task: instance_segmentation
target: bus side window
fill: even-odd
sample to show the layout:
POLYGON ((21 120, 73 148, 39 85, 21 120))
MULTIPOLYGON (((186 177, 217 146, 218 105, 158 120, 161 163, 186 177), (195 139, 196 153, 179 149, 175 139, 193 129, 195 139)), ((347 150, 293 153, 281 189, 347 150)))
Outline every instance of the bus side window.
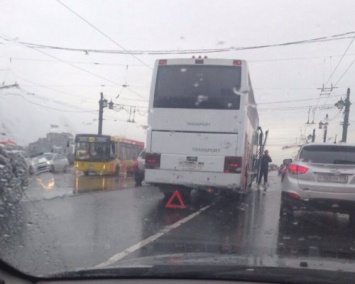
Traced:
POLYGON ((90 143, 90 151, 91 155, 96 156, 97 154, 96 147, 95 143, 90 143))
POLYGON ((116 147, 115 142, 111 142, 111 148, 110 155, 111 157, 115 157, 116 155, 116 147))
POLYGON ((125 147, 125 143, 121 142, 119 144, 119 158, 122 160, 126 160, 126 154, 125 147))

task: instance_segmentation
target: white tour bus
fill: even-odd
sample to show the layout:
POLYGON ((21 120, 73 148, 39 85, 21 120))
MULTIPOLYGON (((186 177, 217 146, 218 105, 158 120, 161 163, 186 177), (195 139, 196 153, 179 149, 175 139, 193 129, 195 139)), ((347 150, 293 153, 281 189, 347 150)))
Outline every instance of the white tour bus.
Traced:
POLYGON ((163 59, 156 61, 153 73, 149 106, 146 158, 145 171, 145 181, 159 186, 161 190, 167 197, 176 189, 188 196, 192 189, 198 189, 210 191, 226 190, 232 192, 247 193, 256 174, 259 149, 259 137, 262 133, 259 122, 257 110, 246 61, 242 60, 197 58, 190 59, 163 59))

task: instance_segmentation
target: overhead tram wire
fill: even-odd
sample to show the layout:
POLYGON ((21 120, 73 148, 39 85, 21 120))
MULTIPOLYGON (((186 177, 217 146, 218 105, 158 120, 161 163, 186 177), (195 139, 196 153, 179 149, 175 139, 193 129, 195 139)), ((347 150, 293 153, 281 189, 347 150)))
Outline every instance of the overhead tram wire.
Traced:
MULTIPOLYGON (((305 106, 301 106, 287 107, 274 107, 258 108, 258 111, 285 111, 300 110, 304 110, 309 109, 309 105, 305 106)), ((326 105, 326 107, 330 107, 334 105, 328 104, 330 105, 326 105)))
MULTIPOLYGON (((67 110, 51 107, 34 102, 26 97, 25 95, 17 93, 6 93, 6 95, 14 95, 22 97, 25 100, 30 103, 34 105, 40 106, 40 107, 57 111, 72 113, 95 113, 99 111, 97 110, 67 110)), ((148 109, 146 106, 139 106, 133 105, 119 104, 124 108, 121 108, 127 112, 128 112, 125 108, 135 107, 138 111, 148 109)), ((52 103, 59 104, 61 104, 61 102, 57 101, 52 101, 52 103)), ((78 106, 74 105, 70 105, 68 104, 69 107, 75 108, 78 106)), ((28 91, 21 88, 18 88, 24 92, 28 93, 28 91)), ((44 97, 43 97, 39 97, 41 98, 48 99, 44 97)), ((0 98, 1 100, 1 96, 0 98)))
MULTIPOLYGON (((66 105, 73 108, 77 108, 77 105, 68 104, 67 102, 62 102, 54 100, 51 100, 51 102, 57 104, 66 105)), ((23 86, 20 85, 19 84, 18 89, 27 94, 31 94, 33 93, 29 91, 21 87, 23 86)), ((52 99, 47 97, 41 96, 34 94, 36 98, 45 99, 45 100, 52 99)), ((18 94, 17 95, 22 97, 26 100, 31 103, 36 104, 27 98, 22 94, 18 94)), ((83 111, 70 111, 73 112, 83 112, 83 111)), ((90 98, 83 97, 82 98, 88 99, 90 98)), ((17 94, 12 94, 12 95, 16 95, 17 94)), ((86 112, 91 112, 92 111, 88 111, 86 112)), ((12 69, 11 71, 13 72, 12 69)), ((16 77, 15 73, 14 74, 16 77)), ((56 110, 58 110, 57 108, 56 110)), ((84 111, 85 112, 87 111, 84 111)))
MULTIPOLYGON (((90 26, 106 38, 115 44, 122 49, 126 51, 127 51, 127 49, 123 47, 123 46, 113 39, 106 34, 88 21, 79 14, 73 10, 68 6, 61 1, 59 0, 57 0, 57 2, 68 10, 79 18, 90 26)), ((152 70, 153 68, 149 66, 149 65, 139 58, 133 54, 131 53, 127 53, 131 56, 144 65, 149 69, 152 70)))
POLYGON ((347 48, 343 54, 341 58, 333 71, 325 84, 326 87, 327 85, 332 78, 334 74, 338 68, 344 57, 351 46, 353 42, 355 39, 355 37, 353 37, 351 42, 349 44, 347 48))
MULTIPOLYGON (((321 94, 319 94, 318 97, 317 102, 315 108, 314 106, 313 121, 315 118, 315 113, 317 110, 321 96, 321 94)), ((325 77, 325 60, 324 58, 323 67, 323 85, 324 87, 325 77)), ((330 55, 330 61, 332 57, 330 55)))
MULTIPOLYGON (((28 82, 32 84, 31 86, 37 86, 41 88, 53 91, 59 93, 76 98, 79 98, 87 100, 96 101, 96 99, 94 98, 76 95, 58 90, 50 87, 45 86, 19 76, 11 69, 10 68, 10 72, 18 79, 28 82)), ((137 101, 146 103, 146 100, 132 99, 126 98, 122 98, 122 100, 134 101, 137 102, 137 101)), ((30 91, 26 90, 25 90, 20 87, 20 89, 27 93, 31 93, 30 91)), ((136 106, 139 107, 146 107, 144 106, 136 106)), ((120 104, 123 105, 125 104, 120 104)))
MULTIPOLYGON (((338 68, 340 64, 347 52, 351 46, 355 39, 355 36, 354 36, 346 49, 343 54, 335 68, 329 77, 327 81, 324 86, 328 86, 327 85, 332 78, 335 72, 338 68)), ((324 105, 326 104, 330 96, 330 94, 326 99, 324 103, 324 105)), ((316 118, 317 120, 320 114, 319 112, 316 118)), ((338 86, 336 85, 332 86, 334 87, 338 86)), ((350 67, 352 65, 351 63, 350 67)), ((340 81, 339 79, 338 82, 340 81)), ((345 75, 344 73, 343 75, 345 75)))
POLYGON ((355 62, 355 58, 348 67, 340 77, 336 83, 335 86, 337 86, 341 80, 349 70, 354 63, 355 62))
MULTIPOLYGON (((311 57, 279 58, 272 58, 264 59, 248 60, 248 62, 252 64, 259 63, 267 62, 288 61, 302 60, 317 59, 321 59, 325 57, 323 56, 313 56, 315 57, 311 57)), ((120 63, 122 64, 118 63, 96 62, 92 62, 74 61, 66 61, 68 62, 76 64, 88 65, 105 66, 120 66, 122 67, 127 65, 128 64, 120 63)), ((31 58, 12 57, 11 59, 17 61, 29 61, 40 62, 61 63, 56 60, 45 59, 31 58)), ((143 65, 137 64, 129 64, 129 68, 136 67, 143 67, 143 65)), ((330 55, 328 56, 335 57, 339 57, 343 56, 340 54, 335 55, 330 55)), ((344 56, 355 56, 355 54, 348 54, 344 56)), ((85 50, 87 49, 83 49, 81 51, 85 50)))
MULTIPOLYGON (((122 86, 121 84, 110 79, 106 78, 102 76, 80 67, 73 64, 69 62, 67 62, 55 56, 38 49, 33 47, 28 46, 20 42, 14 41, 13 39, 13 41, 22 45, 35 51, 43 54, 47 56, 55 59, 61 62, 77 69, 83 72, 87 73, 96 77, 102 79, 106 81, 114 84, 118 86, 122 86)), ((148 100, 141 95, 136 92, 134 92, 135 94, 141 98, 145 99, 146 101, 148 100)))
POLYGON ((39 104, 30 100, 23 95, 22 94, 14 93, 7 93, 7 95, 14 95, 22 97, 25 100, 29 103, 40 107, 48 109, 62 112, 73 113, 93 113, 98 111, 96 110, 67 110, 50 107, 45 105, 39 104))
MULTIPOLYGON (((317 102, 314 108, 315 112, 316 112, 319 105, 319 104, 322 94, 321 95, 322 91, 318 96, 317 102)), ((325 82, 324 77, 324 65, 323 68, 323 87, 324 85, 324 80, 325 82)), ((315 113, 314 112, 313 117, 315 121, 318 117, 319 116, 315 117, 315 113)), ((332 57, 330 55, 330 61, 332 57)))
MULTIPOLYGON (((68 62, 76 64, 88 65, 105 66, 120 66, 122 67, 128 65, 126 64, 113 63, 101 62, 92 62, 74 61, 66 61, 68 62)), ((31 58, 12 57, 12 60, 21 61, 27 61, 42 62, 59 63, 61 63, 56 60, 45 59, 31 58)), ((129 67, 143 67, 143 65, 139 64, 129 64, 129 67)))
MULTIPOLYGON (((271 102, 257 103, 258 106, 261 105, 279 104, 284 103, 297 102, 308 101, 317 100, 318 98, 318 97, 316 98, 304 99, 292 100, 276 101, 271 102)), ((340 96, 342 95, 338 95, 336 96, 340 96)))
POLYGON ((62 91, 56 89, 43 85, 39 84, 35 82, 24 78, 18 75, 11 69, 10 71, 15 77, 19 79, 27 82, 35 86, 45 89, 49 90, 62 94, 72 97, 77 98, 83 98, 89 100, 93 100, 93 98, 90 98, 82 96, 76 95, 62 91))
POLYGON ((158 55, 181 54, 218 53, 223 52, 238 51, 258 49, 268 48, 275 47, 280 47, 304 44, 321 43, 329 41, 349 39, 353 39, 355 36, 347 36, 351 34, 355 34, 355 32, 351 32, 340 35, 335 35, 297 41, 264 45, 252 46, 222 48, 200 49, 172 50, 128 50, 115 41, 93 25, 86 20, 81 16, 64 4, 59 0, 55 0, 57 1, 77 16, 118 46, 124 50, 102 50, 82 48, 75 48, 55 46, 46 45, 27 42, 23 42, 19 41, 18 42, 33 48, 46 49, 52 49, 77 52, 93 53, 116 54, 129 55, 135 58, 145 66, 152 70, 152 67, 148 65, 143 61, 134 55, 137 54, 158 55))

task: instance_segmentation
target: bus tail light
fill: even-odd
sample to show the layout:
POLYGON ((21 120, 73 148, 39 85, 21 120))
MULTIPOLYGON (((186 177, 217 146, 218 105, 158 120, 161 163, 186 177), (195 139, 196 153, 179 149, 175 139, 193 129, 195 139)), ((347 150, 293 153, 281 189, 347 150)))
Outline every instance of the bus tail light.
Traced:
POLYGON ((242 157, 228 156, 226 158, 225 156, 224 169, 224 173, 241 173, 242 165, 242 157))
POLYGON ((145 166, 146 169, 159 169, 160 167, 160 162, 161 154, 153 153, 146 153, 145 166))
POLYGON ((233 65, 236 66, 241 66, 242 65, 242 61, 240 60, 233 60, 233 65))
POLYGON ((166 59, 162 59, 160 60, 159 61, 159 65, 166 65, 167 64, 167 60, 166 59))

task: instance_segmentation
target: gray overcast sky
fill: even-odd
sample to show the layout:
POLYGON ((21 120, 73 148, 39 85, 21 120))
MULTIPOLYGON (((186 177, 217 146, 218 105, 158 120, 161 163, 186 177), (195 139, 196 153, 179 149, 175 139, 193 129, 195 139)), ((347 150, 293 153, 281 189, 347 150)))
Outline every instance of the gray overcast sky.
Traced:
MULTIPOLYGON (((84 109, 96 109, 99 93, 103 91, 107 98, 114 98, 122 91, 117 103, 133 104, 144 107, 148 98, 152 66, 156 58, 189 57, 193 54, 181 55, 144 55, 103 54, 42 49, 31 49, 18 42, 25 42, 55 46, 85 49, 116 50, 165 50, 207 49, 267 45, 330 36, 355 31, 355 2, 351 0, 288 1, 284 0, 212 1, 208 0, 194 1, 107 1, 92 0, 60 1, 116 42, 109 40, 55 0, 9 1, 0 1, 0 35, 13 41, 0 40, 0 79, 8 84, 17 81, 23 88, 40 96, 52 98, 67 105, 79 105, 84 109), (125 82, 131 87, 121 90, 125 82)), ((313 126, 306 128, 308 106, 315 106, 318 101, 294 101, 319 97, 319 88, 326 82, 339 62, 339 66, 329 83, 336 84, 341 76, 355 58, 355 43, 351 44, 354 34, 350 34, 348 39, 324 42, 207 54, 210 58, 234 58, 249 60, 250 73, 258 105, 261 125, 270 129, 269 149, 278 162, 296 151, 282 151, 281 146, 294 144, 301 134, 310 134, 313 126), (268 104, 276 101, 283 101, 286 103, 268 104), (341 62, 342 54, 349 48, 341 62)), ((317 105, 333 104, 345 93, 348 87, 355 91, 354 81, 355 65, 348 70, 328 99, 322 96, 317 105)), ((329 137, 341 136, 341 113, 334 108, 326 110, 317 109, 316 116, 317 124, 328 113, 333 120, 329 127, 329 137)), ((144 140, 146 135, 142 129, 134 127, 134 136, 144 140)), ((107 117, 128 118, 126 113, 106 112, 107 117)), ((349 142, 355 142, 354 127, 350 125, 349 142)), ((144 125, 146 117, 137 117, 138 124, 144 125)), ((127 129, 127 124, 120 124, 117 129, 127 129)), ((355 110, 351 111, 351 120, 355 122, 355 110)), ((321 139, 322 132, 317 129, 317 140, 321 139)), ((89 114, 87 119, 91 121, 96 114, 89 114)), ((111 127, 111 134, 117 130, 111 127)))

